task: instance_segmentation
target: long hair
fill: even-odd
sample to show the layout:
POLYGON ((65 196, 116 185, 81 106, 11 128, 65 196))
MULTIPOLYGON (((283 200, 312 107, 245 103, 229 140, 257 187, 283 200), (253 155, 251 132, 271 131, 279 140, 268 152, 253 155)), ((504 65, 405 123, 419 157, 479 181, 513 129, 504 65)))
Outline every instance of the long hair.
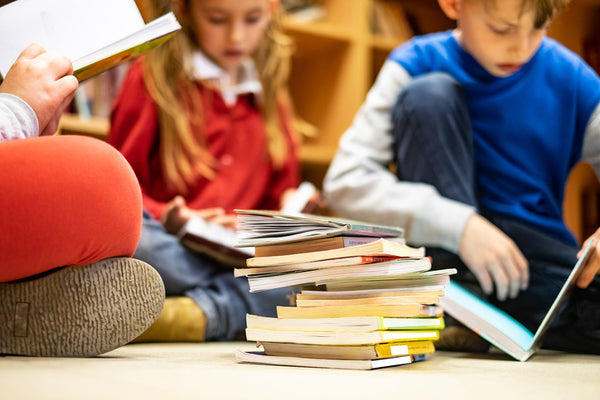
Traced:
MULTIPOLYGON (((197 94, 196 82, 191 80, 184 69, 184 58, 193 51, 195 38, 189 27, 182 26, 182 30, 166 43, 144 56, 144 83, 157 106, 159 125, 160 154, 164 176, 170 188, 185 194, 189 188, 200 176, 211 180, 216 174, 217 163, 207 149, 204 134, 204 114, 201 102, 197 94)), ((278 110, 279 104, 288 103, 287 83, 289 75, 292 50, 292 42, 283 32, 281 26, 281 7, 277 9, 267 27, 260 44, 252 56, 255 62, 264 93, 263 99, 258 106, 265 122, 268 140, 268 151, 276 168, 282 164, 287 156, 288 148, 278 110)), ((172 10, 171 0, 151 0, 148 18, 153 19, 172 10)), ((192 0, 184 0, 187 5, 192 0)))

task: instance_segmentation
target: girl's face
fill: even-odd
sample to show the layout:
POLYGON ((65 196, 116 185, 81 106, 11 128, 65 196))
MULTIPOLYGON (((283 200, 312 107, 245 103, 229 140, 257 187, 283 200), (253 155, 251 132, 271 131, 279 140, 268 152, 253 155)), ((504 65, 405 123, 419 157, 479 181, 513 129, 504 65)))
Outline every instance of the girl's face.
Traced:
POLYGON ((485 7, 480 0, 456 0, 458 4, 458 26, 460 34, 459 41, 464 49, 472 55, 490 74, 500 77, 506 77, 518 71, 524 64, 528 62, 537 50, 546 34, 550 21, 540 28, 534 28, 535 12, 533 8, 521 10, 521 0, 501 0, 490 3, 490 7, 485 7))
POLYGON ((193 32, 197 43, 205 54, 218 65, 233 76, 242 61, 256 50, 263 36, 271 17, 271 6, 272 0, 188 0, 181 13, 193 32))

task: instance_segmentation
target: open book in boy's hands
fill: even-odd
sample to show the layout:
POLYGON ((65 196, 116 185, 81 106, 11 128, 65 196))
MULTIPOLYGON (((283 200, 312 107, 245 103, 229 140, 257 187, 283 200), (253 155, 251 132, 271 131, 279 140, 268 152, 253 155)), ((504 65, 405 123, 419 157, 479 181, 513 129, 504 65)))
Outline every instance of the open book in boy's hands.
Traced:
POLYGON ((0 8, 0 78, 5 75, 19 55, 26 47, 35 42, 41 44, 46 50, 64 55, 73 61, 74 75, 81 81, 119 64, 164 42, 181 27, 172 13, 167 14, 146 25, 143 20, 134 0, 16 0, 0 8))
POLYGON ((571 289, 585 267, 591 253, 590 249, 593 245, 593 241, 590 241, 558 294, 537 330, 535 334, 531 332, 514 318, 491 304, 473 294, 455 282, 451 282, 445 289, 445 295, 439 300, 445 312, 446 312, 477 333, 485 339, 517 360, 526 361, 538 350, 541 345, 542 338, 563 306, 571 289))

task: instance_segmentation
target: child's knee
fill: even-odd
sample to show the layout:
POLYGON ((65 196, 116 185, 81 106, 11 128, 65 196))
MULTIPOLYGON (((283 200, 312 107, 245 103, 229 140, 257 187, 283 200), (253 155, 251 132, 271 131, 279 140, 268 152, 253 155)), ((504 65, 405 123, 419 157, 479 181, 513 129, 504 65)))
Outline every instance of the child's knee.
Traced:
POLYGON ((414 113, 439 113, 453 106, 455 102, 464 102, 464 95, 462 87, 455 79, 446 73, 436 72, 420 76, 410 81, 400 92, 393 110, 393 118, 395 120, 407 111, 414 113))

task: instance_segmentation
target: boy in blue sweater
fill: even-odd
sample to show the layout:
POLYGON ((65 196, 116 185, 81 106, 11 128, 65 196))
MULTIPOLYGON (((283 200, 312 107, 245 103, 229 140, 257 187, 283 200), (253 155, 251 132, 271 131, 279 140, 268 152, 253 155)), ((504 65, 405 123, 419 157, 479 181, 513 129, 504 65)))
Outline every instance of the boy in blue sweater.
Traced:
MULTIPOLYGON (((600 79, 579 57, 545 35, 551 21, 571 0, 437 0, 445 14, 458 22, 456 30, 417 37, 397 48, 390 55, 352 125, 344 135, 324 183, 324 193, 332 210, 347 217, 403 226, 410 244, 427 246, 436 265, 458 267, 457 280, 493 302, 535 331, 577 259, 579 246, 563 222, 562 207, 565 183, 573 166, 584 160, 600 173, 600 79)), ((597 243, 591 261, 577 283, 579 289, 572 294, 570 304, 546 335, 545 347, 578 352, 600 353, 600 278, 596 277, 600 266, 600 247, 597 243)), ((599 230, 593 236, 600 238, 599 230)))

